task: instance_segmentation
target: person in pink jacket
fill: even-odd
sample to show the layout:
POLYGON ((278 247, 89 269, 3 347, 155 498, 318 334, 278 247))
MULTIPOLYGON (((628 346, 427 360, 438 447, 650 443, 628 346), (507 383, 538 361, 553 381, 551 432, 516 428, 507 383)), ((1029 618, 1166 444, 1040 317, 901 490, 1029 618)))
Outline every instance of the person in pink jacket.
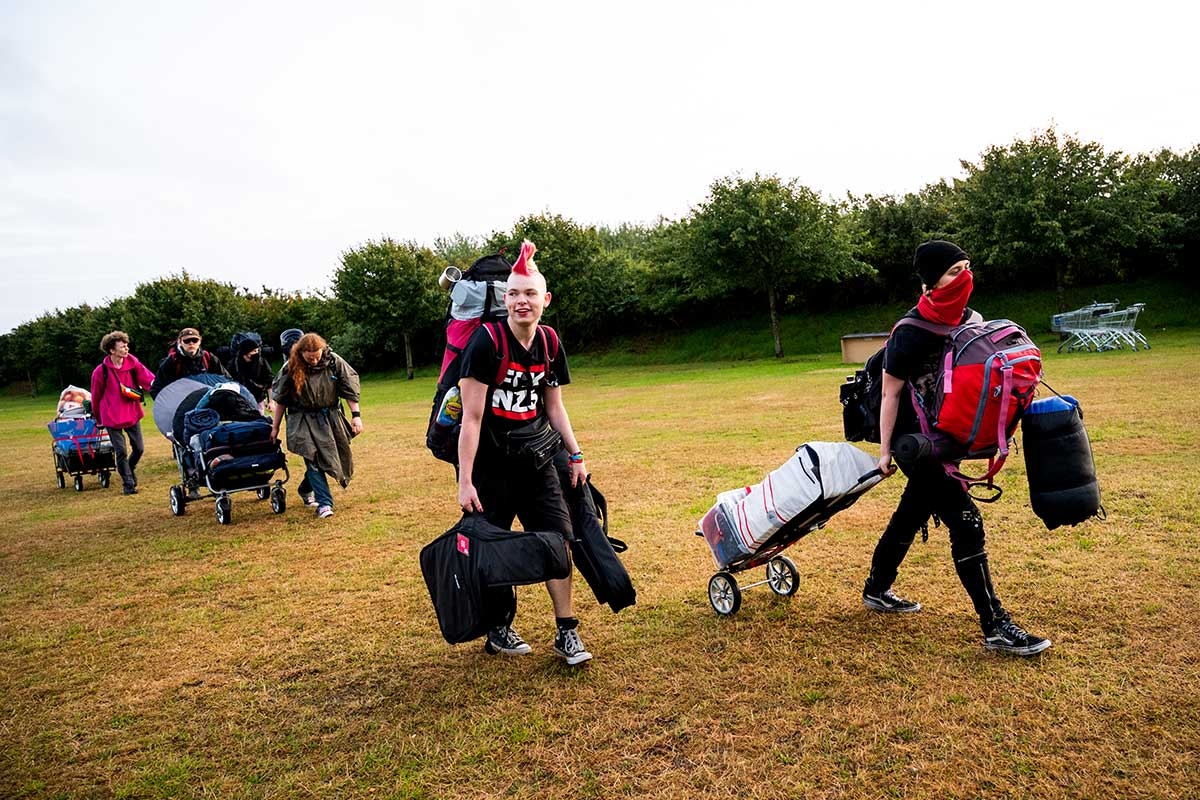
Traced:
POLYGON ((140 422, 144 415, 143 397, 156 376, 134 356, 130 353, 128 335, 122 331, 112 331, 101 338, 100 349, 106 355, 91 375, 92 412, 97 424, 107 428, 113 446, 117 470, 121 477, 125 495, 137 493, 136 466, 144 451, 144 442, 140 422), (130 440, 127 453, 125 436, 130 440))

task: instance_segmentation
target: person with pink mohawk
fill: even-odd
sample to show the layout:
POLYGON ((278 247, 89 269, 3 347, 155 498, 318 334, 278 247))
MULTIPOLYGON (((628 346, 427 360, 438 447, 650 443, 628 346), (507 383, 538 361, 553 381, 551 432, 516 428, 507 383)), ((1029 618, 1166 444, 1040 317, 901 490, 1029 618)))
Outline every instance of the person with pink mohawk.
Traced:
MULTIPOLYGON (((459 451, 458 502, 465 512, 482 513, 490 523, 507 530, 518 517, 525 530, 556 531, 571 538, 572 524, 553 457, 565 448, 569 459, 571 484, 576 487, 587 480, 587 468, 562 398, 562 387, 571 382, 566 355, 553 328, 538 324, 552 297, 533 257, 537 247, 526 239, 509 276, 504 300, 508 319, 483 326, 472 335, 463 353, 461 389, 463 407, 459 451), (510 367, 500 375, 501 353, 507 353, 510 367)), ((557 622, 553 650, 571 666, 593 658, 582 643, 572 608, 571 577, 546 582, 557 622)), ((512 627, 516 594, 508 587, 487 600, 493 620, 484 645, 487 653, 517 655, 531 653, 531 648, 512 627)))

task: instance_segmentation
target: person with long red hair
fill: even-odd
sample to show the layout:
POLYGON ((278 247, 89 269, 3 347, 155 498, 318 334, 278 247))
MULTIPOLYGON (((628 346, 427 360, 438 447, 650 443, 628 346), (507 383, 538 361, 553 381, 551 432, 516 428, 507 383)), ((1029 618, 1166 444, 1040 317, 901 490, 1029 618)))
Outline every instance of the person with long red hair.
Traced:
POLYGON ((316 333, 305 333, 291 348, 287 361, 272 385, 271 396, 275 403, 271 437, 278 439, 282 420, 287 418, 287 449, 305 459, 305 479, 315 497, 317 518, 327 518, 333 515, 333 499, 327 476, 332 477, 345 489, 354 474, 350 440, 364 431, 360 402, 361 387, 358 373, 316 333), (347 421, 342 404, 344 399, 352 416, 347 421))
MULTIPOLYGON (((931 516, 947 525, 956 572, 978 615, 986 649, 1013 655, 1032 656, 1051 646, 1051 640, 1031 634, 1014 623, 995 592, 989 566, 982 515, 964 485, 947 474, 938 461, 900 462, 900 467, 909 478, 898 505, 876 547, 861 598, 866 608, 885 613, 909 613, 921 611, 921 604, 895 594, 891 586, 918 530, 926 529, 931 516)), ((877 466, 886 475, 894 473, 892 445, 899 436, 921 432, 909 388, 919 394, 926 392, 942 355, 944 336, 916 326, 908 325, 895 327, 885 347, 880 415, 881 454, 877 466)), ((967 254, 955 244, 941 239, 924 242, 915 251, 914 266, 923 286, 916 306, 906 316, 946 326, 956 326, 980 316, 966 306, 973 289, 973 276, 967 254)))

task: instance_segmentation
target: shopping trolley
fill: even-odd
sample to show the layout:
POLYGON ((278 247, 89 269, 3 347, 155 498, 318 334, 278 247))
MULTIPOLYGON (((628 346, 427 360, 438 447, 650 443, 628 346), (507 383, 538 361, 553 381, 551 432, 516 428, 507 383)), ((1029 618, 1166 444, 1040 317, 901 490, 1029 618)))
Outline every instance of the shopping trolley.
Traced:
POLYGON ((1136 327, 1139 315, 1145 307, 1145 303, 1135 303, 1123 309, 1115 309, 1116 304, 1102 304, 1094 303, 1089 306, 1052 317, 1052 329, 1069 335, 1057 348, 1060 353, 1064 348, 1069 352, 1080 350, 1099 352, 1124 348, 1128 346, 1131 350, 1151 349, 1147 339, 1136 327))

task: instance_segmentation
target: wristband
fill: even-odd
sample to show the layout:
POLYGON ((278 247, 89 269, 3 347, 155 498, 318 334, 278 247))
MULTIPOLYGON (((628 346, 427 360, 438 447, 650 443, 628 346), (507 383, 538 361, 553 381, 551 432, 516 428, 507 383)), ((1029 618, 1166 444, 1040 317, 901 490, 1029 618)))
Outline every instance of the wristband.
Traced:
POLYGON ((356 410, 351 412, 352 418, 360 418, 361 416, 361 411, 356 410))
POLYGON ((582 451, 578 451, 578 452, 568 455, 568 459, 570 463, 582 463, 584 459, 582 451))

